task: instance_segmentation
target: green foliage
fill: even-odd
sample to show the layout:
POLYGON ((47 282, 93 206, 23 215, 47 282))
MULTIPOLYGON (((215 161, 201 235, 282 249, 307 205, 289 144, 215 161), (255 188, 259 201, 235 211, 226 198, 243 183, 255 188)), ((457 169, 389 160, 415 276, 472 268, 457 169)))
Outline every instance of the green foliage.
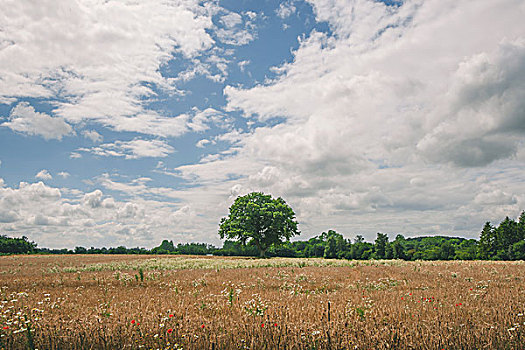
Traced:
POLYGON ((375 241, 375 257, 378 259, 385 259, 386 257, 386 252, 388 241, 388 236, 385 234, 381 233, 377 233, 377 237, 375 241))
POLYGON ((30 242, 27 237, 23 236, 22 238, 12 238, 2 235, 0 237, 0 253, 5 254, 29 254, 35 252, 36 245, 34 242, 30 242))
POLYGON ((260 256, 264 257, 268 249, 272 246, 281 244, 284 240, 288 240, 299 233, 295 219, 295 214, 282 198, 275 199, 268 195, 258 192, 253 192, 247 195, 238 197, 234 202, 230 208, 228 217, 221 219, 219 231, 219 235, 222 239, 226 238, 240 241, 243 245, 253 243, 258 249, 260 256))

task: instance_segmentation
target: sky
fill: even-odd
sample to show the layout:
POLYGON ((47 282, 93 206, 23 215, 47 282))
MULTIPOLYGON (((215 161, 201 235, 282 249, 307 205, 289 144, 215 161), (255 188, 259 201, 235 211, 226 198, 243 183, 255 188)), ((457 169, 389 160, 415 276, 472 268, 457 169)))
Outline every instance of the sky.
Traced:
POLYGON ((411 236, 445 235, 477 238, 486 220, 498 224, 505 216, 516 217, 525 207, 525 4, 522 0, 418 0, 396 1, 346 0, 39 0, 1 0, 0 13, 0 234, 18 237, 24 235, 44 248, 120 246, 152 248, 167 238, 175 243, 203 242, 221 246, 217 227, 236 197, 256 190, 282 197, 295 211, 303 240, 332 228, 350 239, 359 234, 372 241, 378 232, 411 236))

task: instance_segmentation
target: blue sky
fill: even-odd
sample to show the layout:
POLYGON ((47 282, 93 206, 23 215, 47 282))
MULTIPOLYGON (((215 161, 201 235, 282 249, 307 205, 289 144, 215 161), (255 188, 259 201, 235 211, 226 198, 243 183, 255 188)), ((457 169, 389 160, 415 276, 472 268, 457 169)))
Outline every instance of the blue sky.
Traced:
POLYGON ((365 0, 208 1, 186 0, 136 2, 89 0, 32 2, 11 0, 0 12, 0 233, 16 236, 25 235, 46 247, 103 246, 156 246, 162 239, 220 244, 216 227, 235 197, 256 190, 283 197, 296 211, 303 239, 333 228, 351 238, 359 233, 372 240, 378 231, 406 236, 440 234, 476 237, 484 222, 517 215, 524 209, 525 41, 525 4, 516 0, 378 2, 365 0))

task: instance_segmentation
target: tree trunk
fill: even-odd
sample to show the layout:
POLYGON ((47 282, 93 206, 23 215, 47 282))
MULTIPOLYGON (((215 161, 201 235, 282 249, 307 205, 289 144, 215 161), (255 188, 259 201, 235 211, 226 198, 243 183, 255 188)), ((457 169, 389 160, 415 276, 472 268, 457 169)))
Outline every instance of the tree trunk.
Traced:
POLYGON ((254 241, 256 245, 259 250, 260 256, 260 258, 265 258, 265 253, 268 248, 263 248, 261 242, 257 241, 259 240, 254 240, 254 241))

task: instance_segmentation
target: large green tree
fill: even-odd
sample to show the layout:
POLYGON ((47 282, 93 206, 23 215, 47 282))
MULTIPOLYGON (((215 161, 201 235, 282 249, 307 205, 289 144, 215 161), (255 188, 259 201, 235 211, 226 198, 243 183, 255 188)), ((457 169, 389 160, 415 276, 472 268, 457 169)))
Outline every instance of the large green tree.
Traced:
POLYGON ((261 257, 264 257, 267 250, 273 245, 278 245, 294 236, 299 234, 297 221, 295 219, 295 214, 291 207, 280 197, 275 199, 270 195, 266 195, 260 192, 254 192, 237 198, 231 206, 229 210, 229 216, 221 219, 220 223, 219 234, 222 240, 223 238, 238 240, 244 245, 248 243, 252 243, 257 247, 261 257))

